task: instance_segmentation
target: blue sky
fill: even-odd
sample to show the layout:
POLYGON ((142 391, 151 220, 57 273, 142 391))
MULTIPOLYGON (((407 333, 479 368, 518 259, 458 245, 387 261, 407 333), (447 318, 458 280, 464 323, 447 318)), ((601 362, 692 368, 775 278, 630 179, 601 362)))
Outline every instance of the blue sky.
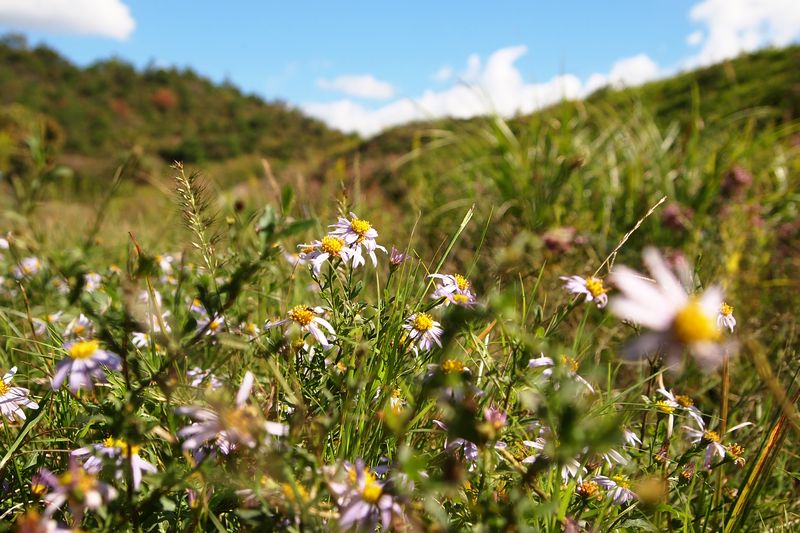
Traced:
POLYGON ((707 0, 516 2, 252 2, 83 0, 0 0, 0 31, 24 31, 33 42, 45 42, 80 65, 116 55, 141 67, 148 64, 188 66, 217 81, 228 79, 246 91, 292 103, 338 127, 370 134, 386 126, 427 115, 472 115, 490 108, 506 114, 534 109, 562 96, 579 97, 603 84, 634 84, 762 46, 796 41, 800 32, 800 2, 793 0, 707 0), (466 81, 474 96, 461 92, 466 81))

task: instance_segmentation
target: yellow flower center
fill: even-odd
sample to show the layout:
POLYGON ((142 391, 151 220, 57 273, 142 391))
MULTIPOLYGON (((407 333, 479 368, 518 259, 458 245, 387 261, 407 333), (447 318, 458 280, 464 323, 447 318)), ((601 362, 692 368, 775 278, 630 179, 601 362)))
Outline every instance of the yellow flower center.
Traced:
POLYGON ((340 373, 344 373, 347 369, 346 365, 343 362, 339 361, 335 366, 337 371, 340 373))
POLYGON ((80 335, 84 333, 86 329, 84 325, 80 324, 76 324, 73 328, 73 333, 76 335, 80 335))
POLYGON ((679 341, 685 344, 706 341, 714 341, 718 340, 720 336, 720 332, 716 325, 715 321, 705 313, 697 298, 692 297, 684 307, 676 314, 672 327, 675 335, 679 341))
POLYGON ((656 407, 659 411, 667 414, 671 414, 675 412, 675 407, 668 402, 663 400, 655 402, 656 407))
POLYGON ((116 439, 112 437, 107 437, 103 442, 103 446, 110 448, 116 448, 122 451, 122 452, 126 457, 128 453, 128 448, 130 448, 130 455, 138 455, 141 447, 137 445, 131 445, 122 439, 116 439))
POLYGON ((581 496, 588 499, 594 498, 598 496, 599 492, 599 486, 596 482, 592 481, 585 481, 576 487, 576 492, 581 496))
POLYGON ((593 297, 597 297, 607 292, 605 288, 601 279, 593 277, 589 277, 585 279, 586 289, 591 293, 593 297))
POLYGON ((461 361, 453 359, 448 359, 441 364, 441 368, 443 372, 447 374, 452 373, 460 373, 464 371, 464 365, 461 361))
POLYGON ((214 331, 218 331, 221 327, 221 322, 219 319, 215 319, 210 322, 208 326, 209 330, 214 331))
POLYGON ((460 291, 465 291, 470 288, 471 284, 465 277, 459 274, 455 274, 454 277, 457 286, 460 291))
POLYGON ((724 302, 723 302, 720 307, 720 313, 724 316, 729 316, 733 313, 734 307, 724 302))
POLYGON ((429 330, 433 327, 433 320, 431 316, 425 313, 418 313, 414 319, 413 324, 414 329, 421 332, 425 332, 429 330))
POLYGON ((453 295, 453 301, 458 304, 464 304, 468 303, 469 299, 469 297, 465 294, 458 293, 458 294, 453 295))
POLYGON ((631 488, 630 487, 630 483, 624 477, 617 475, 610 478, 618 485, 618 486, 627 489, 631 488))
POLYGON ((361 219, 353 219, 351 222, 350 227, 352 231, 362 237, 371 229, 371 225, 368 221, 361 219))
POLYGON ((579 364, 575 359, 562 355, 561 357, 561 361, 563 365, 567 366, 570 372, 574 373, 578 372, 579 364))
POLYGON ((373 481, 369 481, 365 486, 362 492, 362 496, 365 501, 372 504, 376 504, 380 498, 382 494, 382 489, 381 485, 373 481))
POLYGON ((702 441, 706 443, 719 442, 720 440, 719 434, 716 431, 707 430, 703 432, 702 441))
POLYGON ((254 323, 246 323, 245 327, 244 329, 246 333, 251 334, 255 334, 256 332, 256 327, 254 323))
POLYGON ((66 472, 59 477, 60 485, 73 486, 79 492, 84 495, 93 490, 98 480, 93 476, 87 473, 84 469, 81 468, 77 470, 77 479, 74 479, 72 470, 66 472))
POLYGON ((99 348, 99 342, 95 340, 89 341, 79 341, 74 343, 69 349, 69 356, 73 359, 87 359, 92 357, 99 348))
POLYGON ((294 486, 288 483, 281 484, 281 489, 284 495, 289 502, 293 503, 297 503, 298 497, 297 499, 297 495, 302 502, 307 502, 309 499, 309 495, 306 489, 301 485, 294 486))
POLYGON ((300 325, 304 327, 309 325, 314 317, 313 311, 307 306, 303 305, 300 305, 293 308, 289 313, 289 318, 300 325))
POLYGON ((256 430, 257 414, 256 410, 251 406, 247 406, 240 408, 226 409, 221 412, 221 419, 226 429, 232 430, 239 435, 245 437, 251 437, 256 430))
POLYGON ((31 487, 31 493, 37 496, 43 496, 47 491, 47 486, 43 483, 36 482, 32 482, 31 487))
POLYGON ((8 392, 9 388, 9 387, 1 378, 0 381, 0 396, 4 395, 8 392))
POLYGON ((338 237, 330 236, 324 236, 321 241, 321 250, 325 253, 338 257, 341 251, 344 246, 344 240, 338 237))
POLYGON ((194 298, 192 302, 192 306, 197 307, 201 307, 203 306, 201 301, 197 298, 194 298))
POLYGON ((690 397, 683 395, 675 395, 675 400, 681 407, 688 408, 693 406, 693 401, 690 397))

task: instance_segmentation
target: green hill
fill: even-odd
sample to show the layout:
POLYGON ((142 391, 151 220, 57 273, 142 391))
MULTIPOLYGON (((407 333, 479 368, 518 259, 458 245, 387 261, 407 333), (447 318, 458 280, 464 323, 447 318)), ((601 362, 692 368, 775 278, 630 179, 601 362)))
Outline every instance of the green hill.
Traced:
POLYGON ((257 154, 277 160, 292 160, 311 157, 322 149, 340 142, 347 137, 281 102, 266 102, 257 96, 245 94, 231 84, 216 84, 189 69, 161 68, 149 67, 140 71, 124 61, 113 59, 101 61, 80 69, 46 46, 29 47, 23 37, 7 36, 0 41, 0 106, 16 105, 51 118, 63 141, 64 153, 94 158, 114 157, 122 150, 137 146, 147 154, 159 155, 165 161, 181 160, 187 162, 229 159, 244 154, 257 154))

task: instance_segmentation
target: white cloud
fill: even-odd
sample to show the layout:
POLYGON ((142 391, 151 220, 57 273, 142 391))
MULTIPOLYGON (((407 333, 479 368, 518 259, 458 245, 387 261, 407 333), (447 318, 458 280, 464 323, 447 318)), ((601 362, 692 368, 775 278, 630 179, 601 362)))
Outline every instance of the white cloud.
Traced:
POLYGON ((127 5, 119 0, 0 0, 0 24, 15 29, 27 29, 103 36, 121 40, 127 39, 135 29, 135 22, 127 5))
POLYGON ((432 80, 439 83, 443 83, 451 80, 454 74, 452 67, 448 66, 443 66, 434 73, 431 77, 432 80))
MULTIPOLYGON (((570 74, 557 76, 544 83, 527 83, 514 63, 528 51, 524 45, 496 50, 484 63, 476 53, 468 57, 466 67, 457 77, 465 83, 438 90, 428 90, 416 98, 397 100, 380 107, 372 109, 347 99, 329 103, 309 103, 302 106, 306 112, 323 120, 333 127, 367 136, 375 134, 388 127, 415 120, 448 116, 462 119, 495 111, 504 116, 531 112, 566 98, 584 97, 602 86, 635 86, 673 73, 676 67, 662 68, 645 53, 616 61, 607 73, 594 73, 584 81, 570 74)), ((682 68, 687 69, 716 62, 767 45, 786 45, 800 38, 800 0, 700 0, 690 11, 690 19, 703 26, 686 37, 688 45, 697 47, 697 52, 680 63, 682 68)), ((435 73, 434 80, 454 79, 457 74, 449 66, 435 73)))
POLYGON ((699 30, 694 32, 687 36, 686 42, 691 46, 696 46, 702 42, 704 35, 702 31, 699 30))
POLYGON ((475 54, 469 56, 466 69, 460 77, 466 82, 440 90, 427 90, 417 98, 396 100, 378 108, 372 109, 347 99, 326 103, 308 103, 302 106, 304 111, 343 131, 356 132, 365 136, 373 135, 386 128, 411 121, 444 117, 467 118, 492 112, 511 117, 518 113, 528 113, 562 100, 583 97, 593 82, 596 87, 610 83, 640 83, 655 76, 659 71, 657 65, 645 54, 617 62, 608 75, 595 75, 585 84, 575 76, 568 74, 557 76, 548 81, 540 83, 527 83, 514 63, 527 52, 526 46, 515 46, 498 50, 490 55, 483 67, 480 57, 475 54))
POLYGON ((800 2, 796 0, 704 0, 692 7, 689 19, 707 26, 704 33, 698 40, 693 34, 689 37, 697 42, 689 44, 701 45, 698 52, 684 61, 684 68, 692 68, 711 64, 768 45, 785 46, 800 37, 800 2))
POLYGON ((371 75, 368 74, 364 75, 350 75, 340 76, 332 80, 324 79, 318 79, 316 83, 319 88, 326 90, 337 91, 346 95, 360 98, 375 99, 381 100, 391 98, 395 93, 395 89, 390 83, 377 79, 371 75))
POLYGON ((583 87, 579 79, 571 75, 558 76, 545 83, 526 83, 514 63, 528 51, 523 45, 499 50, 490 56, 482 69, 480 57, 474 54, 468 58, 466 71, 462 75, 462 79, 471 80, 472 85, 460 84, 439 91, 427 90, 418 98, 396 100, 374 110, 347 99, 328 103, 309 103, 302 106, 305 111, 344 131, 357 132, 363 135, 373 135, 388 127, 416 120, 446 117, 468 118, 494 111, 506 116, 518 113, 527 113, 553 103, 563 98, 575 98, 581 96, 583 87))

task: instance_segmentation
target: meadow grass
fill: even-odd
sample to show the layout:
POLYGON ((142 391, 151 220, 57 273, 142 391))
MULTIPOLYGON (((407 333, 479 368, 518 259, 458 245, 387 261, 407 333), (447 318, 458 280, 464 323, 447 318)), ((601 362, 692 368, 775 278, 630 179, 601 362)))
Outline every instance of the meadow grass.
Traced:
POLYGON ((131 187, 124 163, 112 184, 73 202, 59 201, 53 169, 34 153, 25 178, 5 201, 0 302, 0 362, 18 370, 0 391, 3 405, 20 405, 24 421, 6 415, 0 440, 0 528, 55 527, 90 530, 311 530, 359 527, 406 530, 685 531, 791 530, 797 527, 797 393, 798 152, 795 123, 763 123, 763 111, 753 110, 703 123, 698 113, 688 125, 662 125, 634 102, 626 112, 573 103, 513 124, 494 116, 447 130, 425 132, 396 170, 404 195, 391 199, 347 162, 319 183, 265 173, 232 189, 179 164, 168 173, 175 180, 131 187), (720 286, 737 322, 728 328, 729 314, 693 308, 694 296, 711 295, 720 286), (681 282, 665 286, 663 274, 642 267, 642 253, 657 247, 681 282), (636 317, 624 313, 623 300, 650 295, 636 317), (633 358, 635 342, 654 334, 659 341, 633 358), (52 380, 68 362, 73 367, 63 384, 52 380), (619 266, 628 265, 643 273, 632 281, 619 266), (560 277, 579 276, 574 294, 560 277))

